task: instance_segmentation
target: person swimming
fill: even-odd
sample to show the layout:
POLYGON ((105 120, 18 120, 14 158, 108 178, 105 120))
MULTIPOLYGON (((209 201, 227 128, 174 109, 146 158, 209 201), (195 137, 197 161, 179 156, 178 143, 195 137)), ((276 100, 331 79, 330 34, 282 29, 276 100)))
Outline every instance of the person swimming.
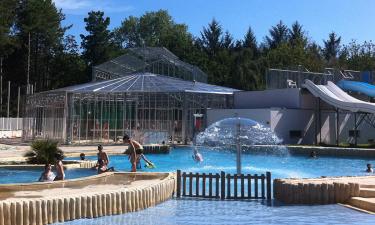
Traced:
POLYGON ((55 177, 55 175, 52 171, 51 166, 51 164, 46 164, 44 168, 44 170, 40 177, 38 181, 41 182, 45 182, 54 181, 55 177))
POLYGON ((372 166, 372 164, 367 164, 367 167, 366 172, 369 173, 373 173, 374 172, 372 166))
POLYGON ((196 148, 194 150, 194 154, 192 156, 193 160, 197 162, 203 162, 203 158, 201 154, 200 154, 196 148))

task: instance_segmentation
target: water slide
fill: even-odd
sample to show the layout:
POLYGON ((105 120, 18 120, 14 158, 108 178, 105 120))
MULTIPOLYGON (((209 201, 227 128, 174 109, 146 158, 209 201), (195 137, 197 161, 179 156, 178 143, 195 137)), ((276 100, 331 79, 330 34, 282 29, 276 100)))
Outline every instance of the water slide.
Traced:
POLYGON ((318 97, 327 103, 335 107, 353 112, 363 112, 375 114, 375 103, 371 103, 359 100, 351 96, 345 92, 337 86, 332 82, 328 81, 327 85, 317 85, 313 83, 313 82, 309 80, 305 80, 303 87, 307 88, 315 97, 318 97))
POLYGON ((337 85, 341 88, 346 91, 350 91, 359 92, 363 94, 374 98, 375 96, 375 85, 372 85, 368 83, 355 81, 354 81, 343 80, 339 81, 337 85))

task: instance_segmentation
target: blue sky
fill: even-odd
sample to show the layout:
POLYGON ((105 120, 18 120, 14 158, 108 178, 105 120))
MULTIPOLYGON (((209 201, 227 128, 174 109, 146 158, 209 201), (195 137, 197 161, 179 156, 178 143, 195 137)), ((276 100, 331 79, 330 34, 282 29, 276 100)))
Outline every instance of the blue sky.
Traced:
POLYGON ((78 37, 80 34, 85 32, 83 18, 86 17, 88 12, 92 10, 101 10, 105 12, 105 15, 111 17, 111 22, 110 29, 120 25, 122 20, 131 15, 136 16, 140 16, 148 11, 156 11, 160 9, 168 10, 169 13, 177 23, 184 23, 188 25, 190 32, 194 35, 200 35, 200 31, 214 18, 220 22, 224 30, 228 30, 236 39, 241 39, 250 25, 253 29, 259 42, 267 35, 270 27, 276 24, 280 20, 284 21, 289 27, 294 21, 298 20, 308 32, 308 37, 322 45, 322 40, 327 38, 329 32, 334 31, 341 36, 343 43, 347 43, 354 39, 360 42, 367 40, 375 40, 375 1, 371 0, 262 0, 189 0, 185 1, 181 0, 135 0, 131 1, 127 0, 53 0, 59 9, 60 7, 66 15, 66 19, 64 24, 73 24, 73 27, 67 32, 78 37))

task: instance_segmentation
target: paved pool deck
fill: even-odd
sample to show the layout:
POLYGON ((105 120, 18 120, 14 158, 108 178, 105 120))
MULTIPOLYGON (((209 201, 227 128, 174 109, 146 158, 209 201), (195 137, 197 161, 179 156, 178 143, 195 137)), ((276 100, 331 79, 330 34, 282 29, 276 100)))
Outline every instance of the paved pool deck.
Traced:
MULTIPOLYGON (((348 157, 362 157, 371 158, 375 159, 375 149, 367 148, 347 148, 333 147, 311 146, 305 146, 289 145, 291 146, 286 146, 291 154, 296 155, 309 155, 311 151, 315 151, 318 156, 335 156, 339 157, 343 156, 348 157)), ((25 143, 14 142, 6 142, 8 144, 1 144, 1 143, 5 143, 0 141, 0 160, 0 164, 9 163, 18 161, 25 161, 25 158, 23 156, 31 147, 25 143)), ((80 153, 84 153, 88 156, 97 154, 97 145, 85 146, 69 145, 63 145, 58 148, 63 150, 66 156, 71 157, 78 157, 80 153)), ((103 145, 106 153, 111 155, 122 154, 127 149, 127 145, 122 145, 103 145)), ((264 148, 270 149, 276 147, 284 147, 282 146, 260 145, 252 147, 252 151, 264 152, 264 148)), ((187 146, 185 145, 177 145, 180 146, 187 146)))
MULTIPOLYGON (((22 156, 29 150, 30 150, 30 146, 18 145, 8 145, 0 144, 0 163, 21 162, 25 161, 25 157, 22 156)), ((64 151, 65 155, 69 157, 78 157, 82 153, 88 156, 97 154, 97 145, 93 146, 60 146, 59 148, 64 151)), ((122 154, 127 148, 127 146, 119 145, 114 146, 104 146, 104 151, 111 155, 122 154)))

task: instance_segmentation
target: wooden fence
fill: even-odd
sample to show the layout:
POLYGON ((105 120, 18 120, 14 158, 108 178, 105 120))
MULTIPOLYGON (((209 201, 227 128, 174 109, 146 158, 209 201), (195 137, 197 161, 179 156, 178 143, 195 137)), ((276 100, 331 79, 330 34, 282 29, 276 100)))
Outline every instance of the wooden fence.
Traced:
POLYGON ((225 199, 271 199, 271 173, 266 171, 266 175, 262 174, 261 175, 253 174, 255 175, 245 174, 238 175, 226 174, 225 172, 217 173, 190 173, 180 171, 182 170, 177 170, 177 188, 176 192, 177 198, 182 197, 216 198, 224 200, 225 199))

